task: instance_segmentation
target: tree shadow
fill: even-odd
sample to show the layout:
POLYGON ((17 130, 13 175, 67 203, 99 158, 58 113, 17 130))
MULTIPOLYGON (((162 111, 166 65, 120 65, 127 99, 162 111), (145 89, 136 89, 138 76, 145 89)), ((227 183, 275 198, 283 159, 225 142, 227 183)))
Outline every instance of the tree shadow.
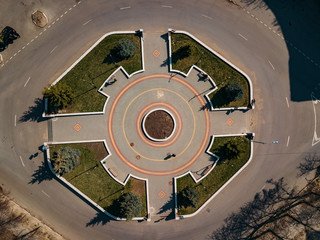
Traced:
POLYGON ((44 181, 51 181, 54 177, 53 173, 50 170, 47 162, 46 161, 42 161, 41 165, 38 166, 38 170, 37 168, 32 175, 32 179, 30 180, 29 184, 33 184, 37 183, 39 184, 43 182, 44 181))
POLYGON ((320 74, 319 61, 320 63, 320 44, 319 46, 320 38, 320 2, 317 0, 309 0, 307 3, 303 1, 293 1, 255 0, 240 0, 248 7, 258 9, 270 9, 274 15, 273 26, 277 27, 277 31, 282 33, 286 43, 289 55, 289 69, 291 100, 294 101, 311 101, 311 93, 320 98, 319 78, 320 74))
POLYGON ((166 221, 171 220, 175 218, 174 205, 174 198, 173 194, 171 194, 169 200, 162 206, 157 214, 168 213, 166 212, 170 211, 168 215, 165 218, 166 221))
POLYGON ((237 212, 232 213, 224 221, 224 225, 212 233, 209 237, 211 239, 220 240, 231 239, 235 240, 240 239, 291 239, 290 236, 292 227, 301 227, 307 230, 316 231, 315 228, 320 220, 320 193, 318 188, 309 184, 299 190, 295 188, 289 188, 282 178, 276 181, 271 179, 266 182, 273 187, 265 189, 255 195, 253 200, 248 202, 237 212))
POLYGON ((311 154, 309 154, 305 156, 304 161, 300 163, 298 167, 299 171, 298 177, 299 176, 301 176, 306 175, 314 171, 315 171, 314 177, 312 178, 316 178, 320 176, 320 156, 315 153, 311 154))
POLYGON ((119 56, 117 47, 114 47, 114 48, 110 50, 110 52, 104 59, 102 63, 107 64, 116 64, 123 60, 124 59, 119 56))
POLYGON ((24 114, 20 117, 19 122, 25 122, 32 121, 41 122, 45 120, 47 120, 41 116, 44 110, 44 99, 40 98, 36 98, 34 101, 34 105, 29 107, 29 109, 23 113, 24 114))
POLYGON ((98 211, 95 216, 95 217, 90 220, 86 225, 86 227, 92 227, 100 224, 103 225, 104 225, 111 221, 112 219, 109 217, 104 213, 100 211, 98 211))

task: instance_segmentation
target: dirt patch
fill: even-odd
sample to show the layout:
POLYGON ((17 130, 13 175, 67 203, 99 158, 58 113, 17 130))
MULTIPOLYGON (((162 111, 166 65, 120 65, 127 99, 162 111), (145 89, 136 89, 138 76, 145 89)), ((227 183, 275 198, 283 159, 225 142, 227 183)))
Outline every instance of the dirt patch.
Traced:
POLYGON ((107 151, 105 146, 103 142, 94 142, 90 143, 84 143, 83 146, 92 150, 95 154, 97 159, 100 160, 104 159, 105 157, 109 155, 108 151, 107 151))
POLYGON ((170 115, 170 114, 165 111, 161 110, 156 110, 148 115, 145 121, 145 129, 148 135, 153 138, 158 139, 164 139, 168 138, 171 134, 174 128, 174 123, 173 119, 170 115))
POLYGON ((39 11, 34 11, 36 12, 32 13, 32 20, 35 25, 42 28, 46 26, 48 22, 48 20, 46 16, 43 12, 39 11))

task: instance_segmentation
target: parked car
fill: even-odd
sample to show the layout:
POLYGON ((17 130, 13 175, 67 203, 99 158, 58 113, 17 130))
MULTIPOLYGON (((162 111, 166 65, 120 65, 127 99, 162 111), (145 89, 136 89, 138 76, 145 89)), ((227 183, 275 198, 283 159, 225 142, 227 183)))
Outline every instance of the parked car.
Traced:
POLYGON ((7 48, 8 44, 12 44, 14 40, 20 37, 20 35, 12 28, 8 26, 7 26, 1 31, 0 36, 0 51, 1 51, 7 48))

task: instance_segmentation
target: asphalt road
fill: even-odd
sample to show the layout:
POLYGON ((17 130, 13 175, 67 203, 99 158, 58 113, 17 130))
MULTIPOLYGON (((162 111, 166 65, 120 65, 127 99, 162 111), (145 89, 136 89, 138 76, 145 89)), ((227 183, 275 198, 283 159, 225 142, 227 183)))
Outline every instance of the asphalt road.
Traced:
MULTIPOLYGON (((296 183, 297 166, 303 159, 306 153, 319 151, 320 143, 312 147, 312 140, 314 133, 314 113, 311 101, 297 102, 290 101, 289 56, 286 42, 268 29, 263 27, 243 11, 222 1, 129 1, 113 1, 91 0, 82 2, 73 8, 74 1, 66 1, 58 7, 53 8, 49 24, 71 7, 72 9, 47 30, 26 28, 20 23, 21 31, 28 31, 3 54, 5 64, 0 70, 0 183, 10 189, 18 202, 46 221, 65 237, 72 239, 156 239, 202 239, 223 223, 223 219, 253 197, 255 193, 263 188, 267 179, 285 177, 290 184, 296 183), (254 157, 252 163, 211 202, 206 209, 195 217, 179 221, 131 223, 109 221, 59 182, 43 171, 42 163, 45 158, 38 148, 47 140, 47 122, 33 114, 25 114, 44 88, 58 76, 104 33, 116 30, 134 30, 143 28, 145 32, 166 32, 169 27, 188 31, 224 56, 248 74, 253 81, 254 95, 257 107, 254 111, 253 126, 257 141, 266 143, 254 145, 254 157), (278 140, 280 144, 272 144, 273 140, 278 140), (15 52, 23 48, 15 57, 15 52)), ((42 109, 38 106, 31 110, 36 113, 42 109)))

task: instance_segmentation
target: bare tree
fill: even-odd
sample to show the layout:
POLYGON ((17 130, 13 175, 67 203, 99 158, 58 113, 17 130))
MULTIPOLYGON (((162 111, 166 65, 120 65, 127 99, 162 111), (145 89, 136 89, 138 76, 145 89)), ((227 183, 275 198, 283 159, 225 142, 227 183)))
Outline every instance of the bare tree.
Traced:
POLYGON ((289 188, 282 178, 279 181, 269 180, 268 183, 272 184, 272 188, 268 189, 256 194, 253 200, 244 205, 238 213, 233 213, 225 220, 225 224, 219 229, 213 232, 209 237, 216 240, 259 239, 292 239, 296 233, 303 231, 307 234, 311 233, 315 234, 319 233, 320 211, 320 183, 319 179, 315 179, 307 184, 303 189, 289 188))

